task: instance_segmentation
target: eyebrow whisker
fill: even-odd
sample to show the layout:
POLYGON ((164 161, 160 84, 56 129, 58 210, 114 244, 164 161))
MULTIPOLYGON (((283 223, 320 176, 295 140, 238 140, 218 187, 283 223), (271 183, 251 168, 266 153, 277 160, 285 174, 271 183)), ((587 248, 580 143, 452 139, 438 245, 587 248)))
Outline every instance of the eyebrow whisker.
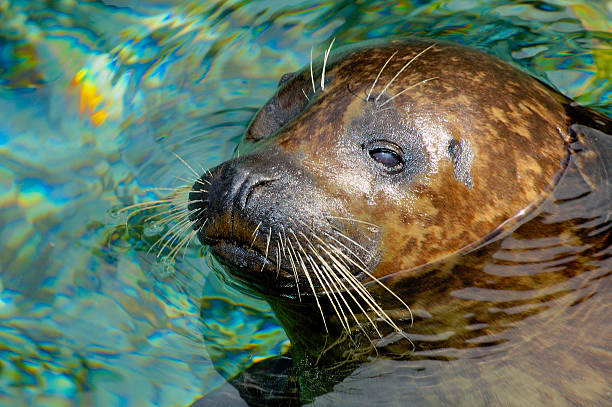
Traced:
POLYGON ((398 72, 387 84, 380 93, 375 100, 377 102, 384 93, 388 88, 401 73, 413 62, 419 57, 429 50, 435 46, 435 44, 431 45, 420 52, 408 61, 398 72))
POLYGON ((398 52, 397 49, 387 60, 382 67, 375 79, 371 87, 370 88, 366 98, 366 101, 368 101, 375 86, 380 76, 387 65, 391 60, 398 52))
POLYGON ((325 71, 326 65, 330 51, 335 41, 335 37, 334 37, 324 55, 324 59, 323 64, 321 79, 321 88, 323 92, 324 88, 325 84, 324 85, 325 71))

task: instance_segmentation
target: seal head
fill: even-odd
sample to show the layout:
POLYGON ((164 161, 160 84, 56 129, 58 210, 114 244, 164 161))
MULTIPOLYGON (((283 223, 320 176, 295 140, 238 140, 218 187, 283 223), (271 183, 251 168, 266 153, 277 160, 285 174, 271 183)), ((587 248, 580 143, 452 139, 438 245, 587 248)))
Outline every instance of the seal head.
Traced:
POLYGON ((276 93, 253 118, 235 158, 209 171, 193 186, 190 208, 200 242, 211 246, 213 254, 230 267, 234 276, 262 291, 297 296, 315 292, 354 289, 353 285, 428 263, 470 247, 498 230, 507 221, 544 198, 562 168, 569 136, 563 98, 538 81, 491 56, 456 45, 427 41, 395 41, 344 48, 301 71, 284 76, 276 93))

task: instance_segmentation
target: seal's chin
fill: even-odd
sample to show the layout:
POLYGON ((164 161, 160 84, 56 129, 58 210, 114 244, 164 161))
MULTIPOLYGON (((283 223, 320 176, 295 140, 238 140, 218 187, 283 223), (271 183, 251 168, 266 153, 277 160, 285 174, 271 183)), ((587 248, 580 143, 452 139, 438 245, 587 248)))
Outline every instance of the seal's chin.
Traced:
POLYGON ((253 248, 233 244, 227 241, 219 241, 210 245, 211 252, 224 267, 229 271, 233 278, 260 292, 264 292, 277 291, 281 292, 286 290, 295 291, 295 282, 293 274, 281 267, 277 267, 275 262, 272 262, 261 253, 253 248))

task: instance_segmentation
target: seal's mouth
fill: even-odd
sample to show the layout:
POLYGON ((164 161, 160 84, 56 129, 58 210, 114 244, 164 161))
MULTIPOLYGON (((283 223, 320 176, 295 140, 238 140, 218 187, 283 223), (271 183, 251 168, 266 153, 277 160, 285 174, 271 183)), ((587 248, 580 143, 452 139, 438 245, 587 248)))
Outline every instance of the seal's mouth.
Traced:
POLYGON ((269 291, 273 287, 278 290, 285 291, 284 289, 291 290, 295 288, 295 281, 292 271, 288 270, 270 259, 256 249, 236 242, 232 242, 225 240, 219 240, 209 245, 212 253, 219 261, 225 267, 231 271, 232 277, 260 291, 269 291))

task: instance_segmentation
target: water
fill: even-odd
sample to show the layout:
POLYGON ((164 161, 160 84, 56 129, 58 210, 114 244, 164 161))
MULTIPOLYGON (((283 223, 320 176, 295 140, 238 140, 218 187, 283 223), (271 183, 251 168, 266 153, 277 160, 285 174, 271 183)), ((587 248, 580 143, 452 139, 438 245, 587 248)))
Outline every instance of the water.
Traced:
POLYGON ((611 1, 597 1, 569 4, 565 1, 467 1, 355 2, 185 1, 0 1, 0 300, 0 405, 82 406, 135 405, 185 406, 222 385, 227 378, 262 358, 286 352, 289 343, 264 302, 231 290, 209 268, 206 254, 195 244, 170 263, 163 263, 149 246, 161 234, 141 217, 132 218, 125 228, 126 216, 118 209, 164 196, 147 188, 174 187, 192 175, 173 152, 195 166, 210 167, 229 157, 250 117, 273 92, 281 75, 307 64, 311 47, 321 54, 333 36, 340 45, 372 38, 413 35, 446 39, 486 50, 533 74, 574 99, 612 116, 611 1))

